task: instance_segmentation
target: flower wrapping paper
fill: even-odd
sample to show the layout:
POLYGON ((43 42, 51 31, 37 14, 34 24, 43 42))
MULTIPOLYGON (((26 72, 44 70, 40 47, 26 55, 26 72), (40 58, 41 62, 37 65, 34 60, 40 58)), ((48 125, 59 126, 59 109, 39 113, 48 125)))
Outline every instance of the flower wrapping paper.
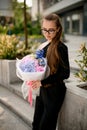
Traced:
POLYGON ((36 94, 35 93, 35 92, 37 93, 40 91, 35 89, 34 91, 31 87, 31 81, 34 80, 41 80, 49 76, 50 70, 47 64, 47 59, 43 57, 44 52, 42 51, 44 50, 40 50, 35 52, 37 53, 35 54, 31 54, 24 57, 20 60, 18 58, 16 61, 16 73, 18 77, 24 81, 24 83, 22 85, 22 91, 24 99, 28 98, 28 101, 32 107, 32 93, 36 94))

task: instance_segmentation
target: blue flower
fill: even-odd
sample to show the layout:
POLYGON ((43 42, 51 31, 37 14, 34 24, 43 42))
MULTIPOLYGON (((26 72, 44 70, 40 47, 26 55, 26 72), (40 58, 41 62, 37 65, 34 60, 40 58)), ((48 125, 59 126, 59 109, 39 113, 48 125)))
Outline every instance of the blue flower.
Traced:
POLYGON ((21 64, 20 63, 20 67, 23 72, 35 72, 35 68, 34 61, 27 61, 29 62, 25 62, 21 64))
POLYGON ((39 58, 43 58, 44 56, 44 50, 43 49, 41 50, 37 50, 35 54, 36 54, 36 58, 38 59, 39 58))

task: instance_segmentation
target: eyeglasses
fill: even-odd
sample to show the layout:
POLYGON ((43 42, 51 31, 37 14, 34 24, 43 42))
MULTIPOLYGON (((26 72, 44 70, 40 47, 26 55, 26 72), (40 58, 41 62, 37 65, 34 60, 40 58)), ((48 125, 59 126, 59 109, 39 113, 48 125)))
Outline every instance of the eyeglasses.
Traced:
POLYGON ((45 34, 48 32, 50 34, 54 34, 56 30, 52 29, 46 30, 48 29, 41 29, 42 33, 45 34))

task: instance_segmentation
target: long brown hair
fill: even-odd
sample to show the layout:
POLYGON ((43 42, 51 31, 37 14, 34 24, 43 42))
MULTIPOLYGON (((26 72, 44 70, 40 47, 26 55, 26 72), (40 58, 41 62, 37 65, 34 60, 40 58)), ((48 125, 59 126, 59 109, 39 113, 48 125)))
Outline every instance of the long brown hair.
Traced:
POLYGON ((58 33, 57 31, 55 38, 54 36, 54 40, 53 38, 48 48, 47 52, 47 56, 48 64, 50 68, 51 74, 56 73, 57 69, 58 69, 58 65, 61 59, 59 54, 58 51, 58 45, 62 42, 60 42, 62 34, 62 27, 59 16, 56 14, 50 14, 44 17, 45 21, 46 20, 55 22, 56 27, 58 28, 58 33))

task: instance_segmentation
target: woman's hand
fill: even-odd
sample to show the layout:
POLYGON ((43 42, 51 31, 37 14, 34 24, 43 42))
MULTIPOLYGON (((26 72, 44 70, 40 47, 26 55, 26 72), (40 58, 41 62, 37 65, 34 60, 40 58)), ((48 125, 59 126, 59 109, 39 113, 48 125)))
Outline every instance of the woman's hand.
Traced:
POLYGON ((41 81, 37 80, 38 81, 31 81, 31 85, 32 89, 36 89, 40 87, 41 87, 41 81))

